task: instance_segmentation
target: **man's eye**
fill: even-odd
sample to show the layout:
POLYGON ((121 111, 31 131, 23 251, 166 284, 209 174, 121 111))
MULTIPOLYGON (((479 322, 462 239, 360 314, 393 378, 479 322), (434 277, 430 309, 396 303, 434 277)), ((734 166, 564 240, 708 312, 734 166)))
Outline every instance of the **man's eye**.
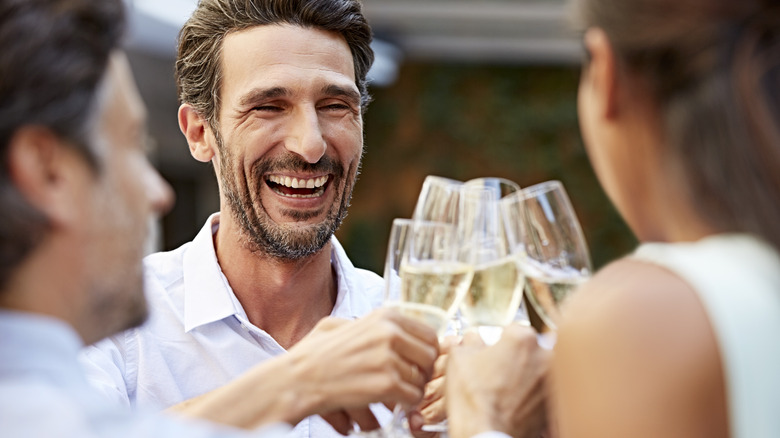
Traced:
POLYGON ((334 110, 349 110, 350 106, 345 104, 335 103, 331 104, 329 104, 324 106, 325 109, 334 110))
POLYGON ((277 106, 269 105, 261 105, 263 106, 258 106, 253 108, 254 111, 269 111, 274 112, 281 111, 281 107, 277 106))

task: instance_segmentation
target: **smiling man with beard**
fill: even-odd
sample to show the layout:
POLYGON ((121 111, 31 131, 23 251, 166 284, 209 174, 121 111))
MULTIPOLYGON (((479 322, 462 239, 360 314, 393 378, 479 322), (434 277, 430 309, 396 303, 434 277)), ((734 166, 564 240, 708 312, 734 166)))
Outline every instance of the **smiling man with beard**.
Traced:
POLYGON ((296 423, 295 437, 330 436, 347 431, 355 421, 363 428, 373 428, 390 413, 383 407, 368 410, 371 402, 415 404, 420 401, 437 355, 437 338, 431 329, 386 310, 371 312, 382 303, 384 283, 376 274, 354 267, 333 234, 345 216, 363 153, 363 113, 369 100, 364 79, 373 59, 370 30, 357 0, 202 0, 180 33, 176 73, 180 97, 179 124, 195 159, 213 164, 220 188, 220 212, 212 215, 194 240, 173 251, 149 255, 145 260, 147 294, 151 310, 148 323, 89 348, 82 357, 92 380, 108 397, 133 407, 175 410, 243 427, 254 427, 269 418, 296 423), (304 416, 312 412, 324 413, 324 418, 304 416))
MULTIPOLYGON (((246 234, 248 248, 258 253, 262 253, 281 260, 294 261, 316 253, 329 243, 335 231, 346 216, 355 179, 351 178, 342 192, 340 201, 332 203, 324 220, 310 225, 305 222, 320 216, 323 209, 310 211, 292 208, 284 210, 282 214, 297 222, 291 226, 280 226, 267 216, 262 198, 258 199, 262 207, 258 211, 254 210, 252 193, 260 193, 262 187, 255 188, 253 192, 247 191, 245 187, 239 187, 232 175, 227 172, 221 175, 221 184, 230 209, 235 215, 240 224, 242 232, 246 234)), ((252 170, 256 183, 260 186, 265 185, 277 195, 286 198, 296 198, 301 204, 306 200, 318 200, 323 198, 332 179, 344 180, 344 167, 328 157, 322 157, 317 163, 311 164, 297 156, 290 156, 274 161, 260 161, 252 170), (279 175, 286 169, 294 170, 300 173, 319 174, 324 176, 313 178, 298 178, 279 175)), ((231 163, 228 149, 220 145, 219 151, 221 161, 231 163)))

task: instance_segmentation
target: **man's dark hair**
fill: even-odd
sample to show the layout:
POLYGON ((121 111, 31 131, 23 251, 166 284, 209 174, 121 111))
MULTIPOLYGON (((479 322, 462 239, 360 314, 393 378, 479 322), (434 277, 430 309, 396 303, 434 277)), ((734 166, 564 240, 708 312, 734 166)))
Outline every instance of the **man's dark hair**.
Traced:
POLYGON ((12 271, 29 253, 46 232, 48 225, 46 218, 26 201, 10 180, 8 164, 8 149, 12 138, 19 129, 26 126, 36 126, 50 131, 80 152, 91 165, 96 166, 95 154, 90 150, 88 138, 99 85, 106 72, 110 53, 118 47, 123 30, 124 8, 121 0, 0 0, 0 289, 5 285, 12 271))
POLYGON ((344 37, 351 51, 354 65, 356 84, 361 94, 361 106, 364 111, 370 101, 366 84, 366 76, 374 60, 374 53, 370 46, 372 34, 365 17, 359 0, 200 0, 197 8, 180 32, 176 68, 176 78, 180 101, 192 105, 216 132, 220 103, 222 44, 228 34, 261 25, 276 24, 286 24, 335 32, 344 37))

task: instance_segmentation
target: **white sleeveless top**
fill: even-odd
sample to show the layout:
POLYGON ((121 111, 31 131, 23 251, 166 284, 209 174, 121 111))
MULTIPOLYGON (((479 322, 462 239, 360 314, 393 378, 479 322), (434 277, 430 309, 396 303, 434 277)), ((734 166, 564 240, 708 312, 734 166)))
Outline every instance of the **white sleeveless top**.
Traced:
POLYGON ((681 277, 697 291, 712 324, 721 352, 726 384, 731 438, 780 438, 780 254, 769 245, 747 234, 723 234, 709 237, 693 243, 643 243, 632 257, 661 266, 681 277))

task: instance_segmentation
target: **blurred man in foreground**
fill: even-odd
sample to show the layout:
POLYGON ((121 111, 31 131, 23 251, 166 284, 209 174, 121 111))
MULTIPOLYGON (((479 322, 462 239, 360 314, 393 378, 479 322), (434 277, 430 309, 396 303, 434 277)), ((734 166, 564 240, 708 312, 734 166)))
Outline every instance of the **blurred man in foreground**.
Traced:
MULTIPOLYGON (((120 44, 124 5, 118 0, 0 0, 0 341, 0 421, 4 436, 63 437, 244 436, 243 432, 203 423, 176 422, 158 415, 132 414, 107 402, 90 388, 75 357, 82 346, 142 323, 148 314, 144 295, 141 261, 149 216, 164 212, 172 202, 172 192, 145 158, 145 113, 120 44)), ((253 412, 252 426, 277 425, 254 434, 263 437, 278 437, 305 416, 328 411, 330 400, 284 409, 297 401, 290 392, 275 394, 279 408, 253 412)), ((406 335, 416 330, 423 339, 436 336, 395 315, 386 313, 364 322, 386 327, 385 345, 414 345, 416 337, 406 335)), ((329 320, 311 335, 310 340, 324 348, 333 345, 333 336, 353 328, 365 331, 360 323, 341 323, 329 320)), ((361 406, 375 400, 358 395, 342 403, 361 406)), ((435 357, 435 344, 425 355, 435 357)), ((386 375, 387 368, 377 370, 376 376, 386 375)))

